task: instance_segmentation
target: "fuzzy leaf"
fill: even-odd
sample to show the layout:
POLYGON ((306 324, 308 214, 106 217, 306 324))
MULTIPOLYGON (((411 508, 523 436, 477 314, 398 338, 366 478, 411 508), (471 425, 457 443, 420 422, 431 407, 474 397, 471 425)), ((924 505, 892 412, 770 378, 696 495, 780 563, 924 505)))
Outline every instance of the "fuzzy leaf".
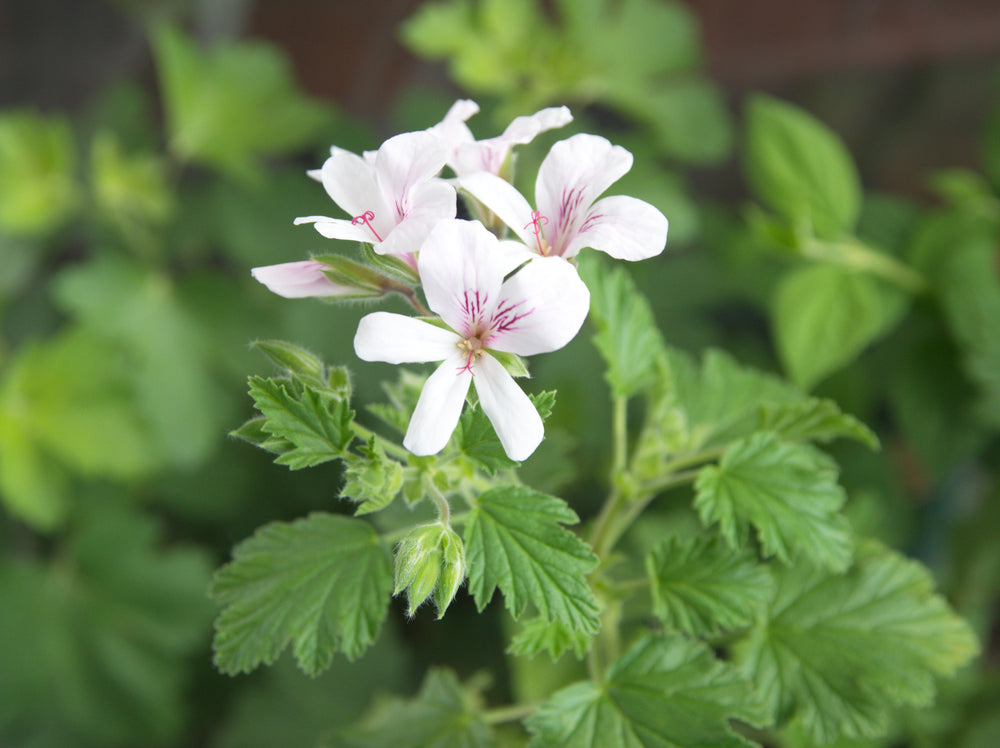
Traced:
POLYGON ((503 486, 491 489, 479 496, 467 520, 465 538, 470 591, 481 611, 487 604, 498 586, 503 594, 507 607, 517 619, 531 602, 546 621, 560 621, 571 630, 592 634, 598 629, 598 608, 596 600, 586 581, 586 576, 598 562, 588 545, 561 525, 578 523, 578 516, 560 499, 519 486, 503 486))
POLYGON ((703 536, 689 539, 673 538, 662 543, 647 556, 646 565, 651 585, 654 614, 668 626, 693 636, 711 636, 748 625, 767 607, 773 590, 773 582, 767 567, 759 564, 754 554, 747 550, 734 551, 715 538, 703 536))
POLYGON ((541 651, 547 651, 553 660, 558 660, 567 650, 572 649, 577 658, 582 658, 591 646, 592 639, 588 634, 571 629, 559 621, 551 622, 540 616, 523 623, 520 631, 514 636, 507 651, 514 655, 533 657, 541 651))
POLYGON ((272 664, 284 648, 291 643, 300 669, 313 676, 329 666, 335 651, 341 651, 350 659, 355 659, 375 640, 386 614, 392 587, 392 568, 390 555, 368 523, 343 516, 316 513, 292 523, 274 523, 264 526, 234 549, 233 560, 217 572, 209 594, 224 607, 216 622, 214 645, 216 665, 227 674, 251 671, 260 664, 272 664))
POLYGON ((629 397, 648 387, 655 377, 657 358, 665 349, 651 309, 647 301, 637 288, 625 268, 619 265, 609 270, 606 263, 590 253, 580 259, 580 271, 591 292, 591 304, 590 317, 597 329, 594 342, 608 366, 605 376, 615 396, 629 397))
POLYGON ((737 660, 766 700, 775 719, 791 719, 806 730, 817 744, 841 738, 867 738, 885 735, 890 710, 898 705, 927 706, 935 695, 934 676, 949 676, 977 654, 978 646, 971 630, 933 590, 933 581, 926 568, 874 543, 859 547, 853 567, 844 575, 834 575, 804 563, 776 569, 777 591, 768 615, 737 650, 737 660))
POLYGON ((402 488, 404 480, 402 464, 385 456, 384 450, 379 447, 373 436, 362 450, 362 456, 350 456, 345 473, 345 482, 341 495, 359 504, 355 512, 357 516, 381 510, 390 504, 402 488))
MULTIPOLYGON (((260 427, 277 439, 291 444, 293 448, 280 454, 275 461, 295 470, 342 457, 354 436, 351 426, 354 414, 348 403, 331 390, 310 385, 297 378, 280 379, 251 376, 249 380, 249 390, 257 408, 268 419, 260 427)), ((278 446, 270 440, 262 445, 267 450, 278 446)))
POLYGON ((334 742, 321 743, 326 748, 488 748, 495 744, 492 732, 480 715, 478 709, 478 697, 470 698, 452 672, 444 669, 432 669, 427 674, 416 697, 408 700, 395 698, 379 706, 363 725, 345 731, 337 736, 334 742))
POLYGON ((845 494, 837 481, 837 467, 831 458, 808 444, 783 442, 776 435, 763 432, 732 443, 726 450, 718 464, 701 469, 696 482, 695 507, 706 525, 718 523, 722 535, 732 548, 745 546, 750 526, 754 527, 765 555, 775 555, 785 563, 791 563, 798 555, 833 570, 846 570, 851 558, 851 534, 848 522, 839 512, 845 501, 845 494))
POLYGON ((840 437, 854 439, 874 450, 879 448, 879 440, 873 431, 853 416, 842 412, 832 400, 816 398, 810 398, 799 403, 779 405, 763 404, 759 410, 759 430, 775 432, 787 441, 803 441, 812 440, 826 443, 840 437))
POLYGON ((534 736, 530 748, 559 745, 565 748, 684 748, 748 748, 754 744, 732 732, 727 723, 727 719, 739 719, 755 725, 761 725, 761 713, 752 697, 749 684, 737 670, 717 660, 707 646, 678 635, 644 637, 610 667, 603 687, 590 681, 576 683, 556 693, 525 723, 534 736))

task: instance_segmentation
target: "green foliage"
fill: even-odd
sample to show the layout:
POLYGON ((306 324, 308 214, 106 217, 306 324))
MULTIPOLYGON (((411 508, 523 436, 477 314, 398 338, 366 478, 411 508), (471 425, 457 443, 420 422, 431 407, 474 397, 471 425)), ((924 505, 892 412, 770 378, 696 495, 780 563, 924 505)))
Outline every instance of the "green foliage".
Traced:
POLYGON ((37 235, 50 233, 64 224, 75 212, 81 201, 81 194, 73 173, 76 155, 72 132, 67 121, 60 117, 46 117, 29 111, 8 111, 0 115, 0 230, 12 234, 37 235))
POLYGON ((359 520, 316 512, 296 522, 267 524, 233 550, 233 560, 217 572, 211 587, 211 595, 223 608, 216 622, 215 661, 221 671, 231 674, 250 671, 262 663, 271 664, 289 643, 301 670, 313 676, 327 668, 338 650, 352 660, 360 656, 375 639, 384 620, 392 584, 391 563, 386 549, 369 525, 359 520))
POLYGON ((605 376, 615 397, 628 397, 636 394, 650 385, 656 373, 655 368, 657 360, 663 349, 663 342, 648 303, 637 290, 626 269, 618 266, 609 271, 607 264, 591 255, 580 262, 581 274, 591 291, 591 318, 598 330, 593 342, 602 355, 607 365, 605 376))
POLYGON ((898 324, 906 310, 906 298, 900 291, 866 274, 833 265, 822 264, 798 269, 785 276, 777 288, 772 310, 777 348, 785 368, 794 382, 807 389, 853 360, 869 345, 889 332, 898 324))
POLYGON ((598 629, 598 604, 586 581, 586 574, 595 567, 597 559, 585 543, 562 526, 579 522, 577 515, 560 499, 517 486, 502 486, 488 490, 477 498, 466 524, 465 541, 469 574, 469 589, 480 611, 487 605, 497 587, 504 594, 506 606, 517 619, 531 603, 548 622, 559 621, 571 630, 591 634, 598 629))
POLYGON ((580 682, 563 689, 542 705, 526 723, 534 736, 531 746, 559 745, 568 748, 596 748, 613 745, 625 748, 692 748, 709 745, 721 748, 747 748, 754 744, 731 731, 727 719, 739 719, 752 724, 762 725, 762 711, 755 702, 748 682, 733 668, 717 660, 707 646, 677 635, 645 636, 610 667, 603 683, 580 682))
MULTIPOLYGON (((491 423, 478 404, 463 412, 453 438, 461 453, 477 467, 492 475, 502 469, 515 467, 519 464, 507 457, 491 423)), ((544 421, 550 416, 555 403, 555 391, 549 391, 529 396, 544 421)))
POLYGON ((581 658, 591 646, 593 638, 585 632, 576 630, 559 620, 550 621, 543 617, 537 617, 522 623, 520 631, 513 637, 508 652, 514 655, 532 657, 545 650, 553 660, 557 660, 567 651, 572 649, 577 658, 581 658))
POLYGON ((49 561, 5 558, 0 565, 0 703, 0 743, 38 746, 169 745, 183 732, 187 660, 204 647, 211 611, 204 594, 212 563, 205 551, 185 544, 161 549, 159 528, 151 520, 117 506, 109 495, 95 494, 89 506, 77 515, 59 555, 49 561))
POLYGON ((926 706, 934 695, 934 677, 952 674, 978 652, 977 643, 967 624, 955 615, 933 589, 933 580, 922 566, 882 547, 866 544, 858 549, 855 562, 846 574, 831 574, 804 563, 776 570, 777 591, 769 612, 738 649, 738 662, 764 697, 774 718, 796 720, 818 744, 841 738, 877 737, 885 733, 891 708, 900 705, 926 706))
POLYGON ((340 494, 359 504, 354 515, 359 516, 381 510, 394 500, 404 485, 403 467, 400 463, 388 458, 373 436, 362 449, 361 457, 351 456, 347 461, 347 468, 345 472, 345 483, 340 494))
POLYGON ((725 450, 718 464, 703 468, 697 477, 695 506, 706 526, 718 523, 723 539, 734 549, 745 547, 750 527, 754 528, 765 556, 775 555, 786 564, 802 558, 836 571, 845 570, 851 561, 852 544, 850 527, 845 517, 839 513, 847 497, 837 481, 838 469, 833 460, 810 445, 785 442, 773 434, 763 432, 733 443, 725 450))
POLYGON ((680 3, 649 0, 566 0, 556 3, 557 19, 553 19, 536 0, 486 0, 482 2, 454 0, 427 4, 403 26, 403 40, 420 55, 449 58, 452 76, 467 89, 503 96, 506 109, 518 115, 548 105, 575 101, 603 104, 648 129, 652 145, 662 154, 697 162, 718 160, 728 152, 732 138, 730 120, 718 88, 696 71, 700 58, 697 24, 690 11, 680 3))
POLYGON ((198 50, 192 41, 172 27, 163 26, 154 37, 154 51, 168 119, 170 151, 179 159, 211 166, 237 178, 259 179, 260 174, 256 159, 262 156, 288 152, 313 142, 316 135, 330 123, 330 111, 323 105, 306 98, 295 89, 288 63, 274 48, 249 42, 221 45, 207 52, 198 50))
POLYGON ((417 696, 411 700, 394 699, 383 704, 366 718, 363 725, 341 733, 333 740, 321 744, 330 748, 485 748, 495 745, 493 734, 478 712, 478 694, 463 687, 452 672, 442 669, 432 669, 427 674, 417 696))
POLYGON ((0 381, 0 483, 0 497, 12 513, 41 530, 51 530, 64 520, 72 502, 65 473, 66 469, 88 475, 127 479, 148 473, 155 465, 149 435, 136 411, 120 350, 104 341, 78 329, 21 350, 0 381))
POLYGON ((824 125, 803 111, 775 99, 757 94, 747 103, 744 171, 748 185, 753 194, 770 208, 794 224, 803 223, 820 238, 833 238, 853 230, 859 216, 862 195, 860 181, 853 159, 839 138, 824 125))
POLYGON ((354 436, 352 425, 354 414, 348 402, 332 389, 312 384, 294 375, 290 378, 268 378, 253 376, 249 379, 250 393, 258 410, 264 415, 266 420, 260 423, 260 428, 271 436, 259 446, 278 454, 275 462, 296 470, 343 457, 354 436))
POLYGON ((758 562, 754 554, 747 550, 736 553, 717 539, 708 537, 672 538, 661 543, 646 558, 646 567, 650 582, 654 614, 668 627, 697 637, 713 636, 751 624, 769 603, 774 587, 770 571, 758 562))

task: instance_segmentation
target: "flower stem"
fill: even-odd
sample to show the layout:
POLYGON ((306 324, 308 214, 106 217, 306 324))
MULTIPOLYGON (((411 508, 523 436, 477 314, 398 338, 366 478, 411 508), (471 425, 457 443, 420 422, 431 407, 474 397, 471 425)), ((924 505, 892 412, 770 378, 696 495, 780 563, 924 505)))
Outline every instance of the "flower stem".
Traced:
POLYGON ((433 480, 429 479, 425 476, 424 484, 428 494, 437 507, 438 511, 438 518, 441 524, 446 527, 450 527, 450 520, 451 514, 450 505, 447 499, 434 483, 433 480))
POLYGON ((630 497, 628 493, 622 490, 623 477, 627 467, 627 398, 617 395, 613 401, 613 460, 611 473, 612 489, 593 527, 590 538, 590 543, 598 557, 603 558, 610 548, 607 543, 607 536, 616 517, 630 497))
POLYGON ((484 722, 489 725, 494 725, 507 722, 519 721, 529 716, 538 709, 538 704, 534 703, 518 703, 501 707, 493 708, 482 713, 482 717, 484 722))

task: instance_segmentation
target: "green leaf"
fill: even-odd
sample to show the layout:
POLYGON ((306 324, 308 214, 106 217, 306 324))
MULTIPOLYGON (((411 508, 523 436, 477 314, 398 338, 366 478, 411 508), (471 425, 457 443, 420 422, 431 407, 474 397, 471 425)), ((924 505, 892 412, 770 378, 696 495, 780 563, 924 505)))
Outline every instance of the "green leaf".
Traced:
POLYGON ((266 441, 262 446, 267 449, 282 447, 288 442, 293 448, 284 450, 275 461, 295 470, 311 466, 342 457, 354 436, 352 425, 354 413, 347 402, 329 390, 308 384, 294 376, 290 379, 265 378, 253 375, 249 379, 249 391, 257 408, 268 420, 260 426, 280 442, 266 441))
POLYGON ((506 606, 517 619, 531 602, 547 622, 559 621, 572 630, 591 634, 596 632, 599 625, 597 602, 586 581, 586 576, 596 565, 597 559, 585 542, 561 525, 578 523, 578 517, 562 500, 519 486, 502 486, 489 490, 478 497, 466 521, 465 540, 470 590, 480 611, 487 605, 498 586, 504 596, 506 606))
POLYGON ((312 353, 303 348, 282 340, 258 340, 250 344, 252 348, 262 353, 274 364, 288 373, 317 381, 321 381, 323 377, 324 367, 322 360, 312 353))
POLYGON ((513 638, 507 652, 514 655, 533 657, 543 650, 548 652, 552 660, 557 660, 571 648, 578 659, 582 658, 589 649, 593 641, 591 636, 580 631, 576 631, 559 621, 548 621, 543 616, 522 622, 520 630, 513 638))
POLYGON ((210 558, 199 549, 172 542, 168 548, 161 547, 161 533, 155 523, 117 504, 104 490, 81 501, 57 554, 49 562, 5 557, 0 564, 0 695, 0 745, 77 746, 174 745, 181 740, 188 714, 189 658, 201 655, 213 611, 204 593, 211 573, 210 558))
POLYGON ((970 629, 933 590, 933 579, 922 565, 872 543, 859 547, 853 567, 845 574, 836 576, 803 563, 776 570, 777 592, 768 616, 737 649, 737 660, 766 700, 772 715, 781 721, 792 720, 806 730, 818 744, 841 738, 878 737, 886 733, 890 709, 899 705, 928 706, 934 697, 934 677, 950 676, 978 653, 978 645, 970 629))
POLYGON ((367 409, 400 434, 405 434, 409 420, 414 410, 427 377, 409 369, 400 369, 399 378, 395 383, 383 382, 382 387, 388 398, 389 404, 378 403, 369 405, 367 409))
POLYGON ((614 396, 629 397, 648 387, 655 378, 657 357, 663 352, 664 346, 649 303, 638 290, 623 266, 619 265, 610 270, 602 260, 589 253, 580 258, 580 272, 591 292, 591 319, 598 330, 593 340, 608 366, 605 376, 614 396))
POLYGON ((799 403, 778 405, 764 404, 760 406, 760 420, 758 428, 762 431, 772 431, 787 441, 803 441, 812 440, 826 443, 841 437, 853 439, 876 451, 879 447, 879 440, 873 431, 853 416, 842 412, 832 400, 816 398, 810 398, 799 403))
POLYGON ((125 155, 118 139, 109 132, 101 132, 95 136, 91 149, 91 174, 97 206, 109 220, 127 235, 149 227, 162 225, 170 218, 175 208, 174 197, 167 184, 167 164, 159 157, 150 153, 125 155))
POLYGON ((836 134, 810 115, 794 106, 759 94, 750 99, 746 115, 746 139, 743 169, 751 192, 770 208, 796 224, 805 220, 820 238, 834 238, 853 229, 858 219, 862 198, 860 179, 852 157, 836 134))
POLYGON ((214 349, 205 326, 196 319, 194 306, 186 303, 175 280, 162 272, 152 272, 136 263, 121 258, 99 257, 66 269, 56 279, 54 290, 58 305, 74 315, 87 329, 121 346, 136 395, 137 414, 147 423, 153 443, 151 451, 160 459, 182 468, 192 468, 207 459, 219 444, 219 435, 231 416, 227 394, 209 371, 208 360, 214 349))
POLYGON ((276 48, 257 42, 223 43, 206 52, 197 49, 193 42, 176 29, 164 25, 154 36, 153 45, 167 115, 170 151, 181 159, 208 165, 240 178, 253 178, 259 176, 255 160, 262 156, 287 152, 309 144, 331 121, 329 108, 300 94, 295 85, 289 63, 276 48))
POLYGON ((471 694, 466 691, 452 672, 444 669, 431 669, 426 676, 416 697, 409 700, 395 698, 381 705, 365 721, 364 725, 339 733, 334 741, 320 744, 331 748, 487 748, 495 745, 493 733, 481 716, 478 693, 471 694))
POLYGON ((886 334, 898 324, 906 310, 906 294, 869 275, 835 265, 817 264, 803 267, 786 275, 778 286, 771 311, 777 348, 784 366, 792 380, 802 387, 808 389, 827 376, 853 361, 868 345, 886 334))
POLYGON ((63 118, 47 117, 28 111, 8 111, 0 115, 0 228, 5 233, 30 235, 49 234, 68 220, 81 202, 81 195, 73 175, 75 158, 73 135, 68 123, 63 118))
POLYGON ((786 564, 801 557, 833 570, 845 570, 850 563, 852 548, 851 529, 845 517, 839 513, 847 497, 837 481, 838 470, 834 460, 810 445, 781 441, 776 435, 763 432, 732 443, 725 451, 718 464, 702 468, 697 478, 694 505, 705 525, 719 524, 721 534, 732 548, 744 547, 751 526, 755 529, 765 556, 775 555, 786 564))
POLYGON ((768 606, 773 590, 773 582, 768 569, 757 561, 755 554, 747 550, 733 551, 717 539, 703 535, 695 538, 673 538, 660 544, 646 557, 646 568, 650 580, 654 614, 665 624, 684 633, 699 637, 712 636, 749 625, 768 606))
POLYGON ((611 666, 602 685, 588 681, 574 684, 557 692, 525 723, 533 735, 532 748, 557 745, 566 748, 704 748, 748 748, 754 744, 733 732, 726 720, 737 719, 761 726, 761 713, 753 697, 749 684, 737 670, 717 660, 707 646, 678 635, 644 637, 611 666))
POLYGON ((224 607, 216 622, 214 645, 216 665, 227 675, 251 671, 260 664, 271 664, 289 643, 301 670, 313 676, 328 667, 336 650, 355 660, 375 640, 385 617, 392 588, 392 566, 389 553, 368 523, 341 516, 315 513, 294 522, 267 524, 233 550, 233 560, 216 573, 209 594, 224 607))
POLYGON ((345 484, 340 494, 359 504, 354 514, 358 516, 381 510, 390 504, 402 488, 404 480, 403 467, 399 462, 388 458, 373 436, 363 448, 361 456, 350 455, 345 472, 345 484))

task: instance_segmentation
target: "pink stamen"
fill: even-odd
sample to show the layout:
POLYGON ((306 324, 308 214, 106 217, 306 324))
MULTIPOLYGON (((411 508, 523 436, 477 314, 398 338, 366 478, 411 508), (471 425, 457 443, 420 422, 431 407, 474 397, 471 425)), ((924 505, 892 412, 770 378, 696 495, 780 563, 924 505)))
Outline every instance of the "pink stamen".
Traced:
POLYGON ((536 243, 540 251, 545 253, 543 247, 545 247, 544 240, 541 236, 541 227, 548 224, 548 219, 537 210, 531 212, 530 216, 532 220, 527 224, 523 228, 533 227, 532 229, 536 239, 536 243))
POLYGON ((379 242, 383 241, 370 222, 375 218, 374 212, 370 210, 366 210, 363 214, 355 217, 351 220, 352 225, 356 225, 362 222, 369 229, 379 242))

